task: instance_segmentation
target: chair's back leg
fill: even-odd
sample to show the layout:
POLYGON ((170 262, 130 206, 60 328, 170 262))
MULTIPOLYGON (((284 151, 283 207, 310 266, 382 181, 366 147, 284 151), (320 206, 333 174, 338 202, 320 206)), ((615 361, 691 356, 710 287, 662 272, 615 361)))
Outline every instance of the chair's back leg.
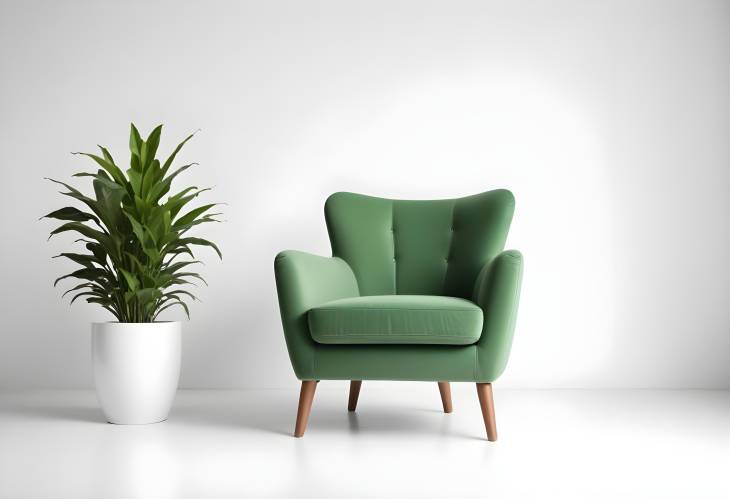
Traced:
POLYGON ((348 403, 348 411, 353 412, 356 410, 357 405, 362 382, 361 380, 352 380, 350 384, 349 396, 348 403))
POLYGON ((444 413, 451 413, 453 410, 451 393, 450 386, 449 382, 438 382, 438 387, 440 392, 444 413))

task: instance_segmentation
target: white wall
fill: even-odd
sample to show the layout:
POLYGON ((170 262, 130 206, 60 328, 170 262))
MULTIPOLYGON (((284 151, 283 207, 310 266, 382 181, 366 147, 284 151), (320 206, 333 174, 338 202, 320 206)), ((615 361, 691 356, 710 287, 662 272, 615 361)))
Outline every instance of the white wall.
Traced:
POLYGON ((164 122, 163 153, 191 130, 202 128, 182 157, 202 164, 184 182, 217 187, 209 199, 227 201, 225 225, 208 228, 225 253, 222 263, 207 253, 204 271, 210 282, 185 329, 183 387, 279 387, 294 383, 278 318, 272 264, 275 253, 284 248, 330 253, 321 207, 327 194, 339 190, 406 198, 455 197, 498 187, 511 188, 519 202, 508 246, 521 249, 526 259, 522 306, 511 361, 500 385, 516 387, 730 387, 730 228, 730 3, 717 1, 333 2, 3 2, 0 11, 0 145, 2 168, 0 387, 90 387, 89 322, 107 317, 86 303, 70 309, 51 280, 69 267, 49 257, 68 247, 70 237, 44 242, 52 224, 35 219, 64 203, 44 175, 64 179, 89 165, 67 152, 108 145, 119 160, 126 156, 128 122, 134 121, 146 132, 164 122))

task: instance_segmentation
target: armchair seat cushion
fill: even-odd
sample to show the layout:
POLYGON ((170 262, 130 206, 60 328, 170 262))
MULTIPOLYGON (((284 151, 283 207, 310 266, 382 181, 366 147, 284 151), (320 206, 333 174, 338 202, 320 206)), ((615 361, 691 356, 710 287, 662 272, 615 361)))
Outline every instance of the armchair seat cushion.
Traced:
POLYGON ((440 296, 420 295, 382 295, 347 298, 331 301, 308 311, 308 321, 312 338, 315 342, 325 344, 418 344, 441 345, 470 345, 478 341, 482 332, 483 318, 482 309, 467 299, 440 296))

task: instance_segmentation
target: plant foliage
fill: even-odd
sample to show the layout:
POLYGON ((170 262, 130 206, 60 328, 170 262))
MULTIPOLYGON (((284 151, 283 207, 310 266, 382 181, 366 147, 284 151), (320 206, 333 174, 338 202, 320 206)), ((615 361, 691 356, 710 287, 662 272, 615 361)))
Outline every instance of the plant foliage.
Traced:
POLYGON ((82 236, 74 242, 83 244, 87 251, 63 253, 56 256, 69 259, 81 267, 55 280, 54 286, 69 277, 83 281, 63 294, 73 293, 71 303, 80 298, 99 305, 112 313, 119 322, 152 322, 164 310, 174 306, 181 306, 189 318, 187 299, 196 299, 194 295, 183 288, 197 280, 205 282, 199 274, 191 270, 191 266, 202 262, 194 259, 193 246, 209 246, 222 258, 220 250, 212 241, 188 235, 189 230, 201 224, 220 221, 215 217, 221 214, 209 212, 218 204, 206 204, 184 212, 183 208, 207 190, 192 186, 170 195, 171 184, 178 175, 197 163, 188 164, 175 168, 171 167, 178 153, 194 134, 184 139, 163 163, 155 158, 160 141, 162 125, 155 128, 146 140, 142 139, 136 127, 132 123, 129 144, 131 153, 130 168, 124 173, 104 147, 99 146, 101 154, 77 153, 88 157, 100 168, 96 173, 77 173, 73 177, 91 177, 94 194, 88 197, 68 184, 50 179, 67 190, 59 192, 80 202, 84 209, 68 206, 43 216, 65 222, 50 233, 49 238, 64 232, 74 232, 82 236))

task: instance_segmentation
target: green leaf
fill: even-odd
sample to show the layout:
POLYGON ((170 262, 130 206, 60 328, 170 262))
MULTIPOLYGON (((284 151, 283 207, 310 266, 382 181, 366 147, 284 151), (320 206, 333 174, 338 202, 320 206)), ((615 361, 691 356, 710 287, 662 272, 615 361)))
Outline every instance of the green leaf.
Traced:
POLYGON ((103 265, 106 265, 107 254, 103 247, 100 244, 92 242, 87 242, 85 246, 96 258, 98 262, 103 265))
POLYGON ((74 291, 84 288, 92 288, 101 289, 93 283, 91 282, 86 282, 77 285, 70 289, 69 289, 63 293, 61 297, 63 298, 64 297, 68 294, 74 291))
POLYGON ((195 301, 199 301, 197 297, 191 293, 185 290, 177 289, 179 290, 169 291, 163 294, 164 297, 171 297, 169 296, 175 297, 178 295, 183 294, 189 296, 191 299, 195 301))
POLYGON ((140 189, 139 193, 141 197, 146 197, 149 190, 150 185, 154 183, 156 177, 160 169, 160 165, 159 160, 153 159, 149 168, 145 169, 142 176, 140 184, 140 189))
POLYGON ((56 180, 51 178, 46 177, 46 180, 56 183, 65 187, 70 192, 61 192, 62 195, 68 196, 78 200, 82 202, 88 206, 97 216, 101 217, 96 200, 90 198, 84 195, 79 191, 67 184, 56 180))
POLYGON ((140 151, 142 140, 139 133, 137 129, 133 123, 131 123, 129 144, 130 150, 133 156, 135 156, 139 159, 140 155, 140 151))
POLYGON ((155 246, 147 246, 142 249, 145 254, 156 267, 162 259, 162 256, 155 246))
POLYGON ((100 166, 109 173, 114 180, 116 182, 121 186, 126 186, 127 182, 125 177, 121 170, 117 166, 110 162, 105 159, 93 154, 80 152, 72 153, 72 154, 79 155, 83 155, 88 157, 94 160, 100 166))
POLYGON ((169 192, 171 183, 174 178, 185 170, 194 165, 198 165, 198 163, 190 163, 179 168, 174 172, 151 188, 146 198, 148 202, 157 203, 162 196, 169 192))
POLYGON ((208 204, 197 208, 190 211, 175 221, 173 228, 177 229, 182 226, 184 226, 192 222, 199 216, 208 210, 217 205, 217 202, 212 204, 208 204))
POLYGON ((141 246, 144 246, 147 239, 145 233, 145 227, 139 222, 130 214, 125 212, 125 214, 129 221, 131 225, 133 232, 141 246))
POLYGON ((189 310, 187 305, 181 300, 170 300, 170 302, 164 306, 159 309, 155 314, 155 318, 163 311, 173 306, 178 305, 182 307, 184 309, 188 319, 189 321, 190 317, 189 310))
POLYGON ((98 259, 93 255, 82 254, 72 253, 62 253, 51 258, 64 257, 80 265, 91 268, 95 268, 95 264, 104 265, 98 261, 98 259))
POLYGON ((193 237, 184 238, 177 240, 186 245, 196 245, 207 246, 213 248, 218 255, 221 260, 222 258, 222 253, 215 243, 212 242, 205 239, 193 237))
POLYGON ((48 214, 40 218, 52 218, 60 220, 83 222, 85 221, 92 220, 99 225, 99 219, 95 216, 82 211, 74 207, 65 207, 48 214))
POLYGON ((80 222, 69 222, 62 225, 51 232, 49 238, 60 233, 70 231, 74 231, 79 233, 86 237, 93 239, 99 243, 109 253, 114 253, 114 244, 110 236, 102 232, 87 226, 80 222))
POLYGON ((147 163, 151 163, 155 157, 157 150, 159 146, 162 129, 163 125, 161 123, 152 131, 146 141, 146 158, 143 158, 141 154, 140 156, 143 160, 147 158, 147 162, 143 161, 143 167, 145 167, 147 163))
POLYGON ((175 257, 182 254, 186 254, 193 258, 194 258, 194 254, 192 252, 188 247, 183 245, 181 247, 170 250, 164 250, 164 256, 171 255, 173 256, 165 263, 170 264, 175 257))
POLYGON ((73 278, 89 280, 95 280, 105 275, 105 273, 102 269, 92 268, 82 268, 58 278, 54 281, 54 287, 62 280, 69 278, 73 278))
POLYGON ((178 262, 174 264, 168 264, 163 266, 163 271, 166 273, 173 273, 189 265, 196 264, 201 264, 204 262, 197 260, 178 262))
POLYGON ((162 294, 158 289, 154 288, 143 288, 135 291, 131 291, 124 294, 127 302, 128 303, 135 301, 141 306, 144 307, 149 303, 160 298, 162 294))
POLYGON ((184 225, 180 226, 176 228, 178 235, 182 235, 193 227, 205 223, 221 223, 221 221, 212 217, 222 214, 220 213, 213 213, 215 214, 210 214, 184 225))
POLYGON ((160 242, 168 232, 169 228, 169 213, 164 206, 157 206, 150 210, 147 219, 147 225, 150 233, 153 237, 156 243, 160 242))
POLYGON ((134 193, 141 196, 142 190, 142 173, 139 171, 131 168, 127 170, 127 174, 129 178, 130 183, 132 186, 134 193))
POLYGON ((102 152, 102 154, 105 160, 112 164, 116 164, 115 163, 111 155, 108 150, 100 145, 98 145, 98 146, 102 152))
POLYGON ((73 304, 79 297, 86 296, 93 296, 102 299, 106 298, 106 296, 102 294, 95 292, 91 291, 87 291, 85 292, 77 293, 77 294, 73 296, 69 304, 69 306, 73 304))
POLYGON ((122 274, 126 282, 129 289, 134 293, 139 287, 139 280, 132 274, 126 270, 121 268, 116 269, 122 274))
POLYGON ((188 272, 184 272, 182 273, 178 273, 174 274, 175 279, 176 278, 187 277, 193 277, 203 282, 206 286, 208 285, 207 281, 198 274, 196 273, 188 272))
POLYGON ((175 149, 165 162, 161 170, 162 177, 167 173, 167 172, 171 166, 176 156, 185 144, 195 135, 196 131, 191 134, 182 141, 175 149))
POLYGON ((124 321, 121 315, 114 308, 109 300, 104 298, 99 298, 94 297, 86 299, 87 303, 94 303, 98 304, 103 308, 107 310, 111 313, 121 322, 132 322, 130 321, 124 321))
POLYGON ((171 216, 174 219, 182 208, 189 202, 194 199, 199 195, 204 192, 211 190, 210 188, 201 189, 199 190, 194 187, 184 189, 184 190, 174 196, 169 197, 165 205, 170 210, 171 216), (194 194, 183 196, 191 190, 197 190, 194 194))
POLYGON ((122 205, 122 200, 127 194, 126 190, 115 183, 103 178, 96 177, 93 182, 93 185, 97 199, 97 204, 105 224, 111 233, 117 229, 123 218, 122 205))
POLYGON ((130 166, 133 171, 141 171, 142 169, 140 159, 138 155, 133 153, 131 156, 130 162, 130 166))

